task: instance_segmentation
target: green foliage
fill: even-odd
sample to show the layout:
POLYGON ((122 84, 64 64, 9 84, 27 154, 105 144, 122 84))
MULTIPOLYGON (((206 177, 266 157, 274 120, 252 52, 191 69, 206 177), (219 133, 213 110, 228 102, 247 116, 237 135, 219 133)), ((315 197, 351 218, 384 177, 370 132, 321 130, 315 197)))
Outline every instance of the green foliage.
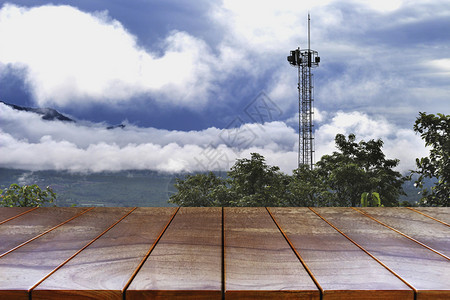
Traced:
POLYGON ((401 201, 399 205, 399 206, 404 207, 415 207, 419 206, 416 204, 412 204, 408 201, 404 200, 406 201, 401 201))
POLYGON ((251 159, 238 159, 237 161, 228 173, 228 179, 219 178, 211 172, 207 174, 188 175, 185 179, 177 179, 175 186, 179 192, 171 196, 169 202, 182 206, 277 206, 281 205, 286 193, 286 186, 288 182, 287 176, 280 172, 278 167, 274 166, 268 166, 265 162, 264 157, 257 153, 251 153, 251 159))
POLYGON ((234 198, 229 204, 233 206, 281 206, 286 196, 286 187, 288 183, 288 179, 286 175, 279 171, 279 167, 267 165, 263 156, 257 153, 251 153, 251 159, 238 159, 235 164, 228 173, 230 189, 231 194, 234 198))
POLYGON ((377 207, 382 206, 381 204, 381 200, 379 194, 380 193, 372 192, 373 193, 364 192, 361 196, 361 207, 377 207))
POLYGON ((307 166, 304 165, 293 171, 293 175, 290 179, 288 188, 289 194, 286 203, 287 206, 329 206, 333 205, 332 198, 333 200, 333 195, 327 183, 320 174, 317 169, 310 170, 307 166))
POLYGON ((399 163, 399 159, 386 159, 382 149, 383 144, 382 140, 371 140, 367 142, 363 141, 356 143, 354 134, 350 134, 347 140, 343 134, 337 134, 335 138, 336 146, 339 149, 331 155, 325 155, 317 162, 315 172, 316 170, 324 183, 326 187, 332 191, 331 205, 338 206, 357 206, 361 201, 361 195, 366 192, 370 194, 378 193, 382 205, 387 206, 398 206, 398 197, 404 193, 402 186, 405 179, 400 173, 393 170, 399 163))
POLYGON ((228 199, 228 192, 225 185, 226 183, 224 179, 218 177, 213 173, 211 172, 207 174, 188 175, 184 180, 176 178, 175 186, 179 192, 171 196, 169 202, 182 206, 196 206, 200 207, 215 206, 226 206, 228 199))
POLYGON ((7 207, 38 207, 48 203, 53 203, 56 198, 56 195, 50 187, 47 187, 44 191, 36 184, 32 185, 28 185, 20 186, 17 184, 11 184, 9 188, 4 190, 0 190, 0 206, 7 207))
POLYGON ((420 201, 420 205, 435 206, 449 206, 450 204, 450 115, 438 114, 428 114, 420 112, 418 117, 414 125, 414 131, 419 134, 424 141, 426 146, 431 147, 429 156, 424 158, 416 159, 417 170, 412 172, 420 175, 416 182, 416 186, 422 189, 422 197, 420 201), (438 180, 431 189, 424 188, 424 178, 434 178, 438 180))
POLYGON ((361 204, 361 195, 366 194, 364 204, 370 206, 398 206, 398 198, 403 192, 402 185, 405 180, 401 174, 391 169, 398 165, 399 161, 394 159, 386 159, 381 149, 383 144, 382 140, 355 143, 355 135, 350 135, 347 140, 343 135, 338 134, 335 139, 338 150, 331 155, 324 155, 312 171, 306 165, 294 170, 292 177, 282 173, 277 166, 271 166, 267 165, 263 156, 257 153, 251 153, 251 159, 239 159, 227 174, 226 179, 216 177, 213 173, 192 175, 188 176, 183 180, 177 179, 176 187, 179 193, 171 196, 169 202, 182 206, 356 206, 361 204))

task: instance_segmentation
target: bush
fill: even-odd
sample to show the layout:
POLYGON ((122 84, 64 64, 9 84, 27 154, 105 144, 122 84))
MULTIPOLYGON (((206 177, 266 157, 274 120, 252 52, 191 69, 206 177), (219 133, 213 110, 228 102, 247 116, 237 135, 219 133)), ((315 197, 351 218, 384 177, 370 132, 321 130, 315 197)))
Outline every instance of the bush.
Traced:
POLYGON ((27 185, 21 186, 17 184, 11 184, 9 188, 4 190, 0 190, 0 207, 38 207, 48 203, 53 203, 56 198, 56 195, 50 187, 46 187, 46 190, 42 190, 38 185, 27 185))

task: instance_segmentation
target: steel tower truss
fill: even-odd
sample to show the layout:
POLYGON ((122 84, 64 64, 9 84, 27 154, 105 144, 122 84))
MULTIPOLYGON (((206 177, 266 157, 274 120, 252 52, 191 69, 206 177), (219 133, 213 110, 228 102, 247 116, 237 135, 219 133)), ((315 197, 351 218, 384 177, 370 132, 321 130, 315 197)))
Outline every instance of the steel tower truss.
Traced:
POLYGON ((311 71, 312 68, 318 67, 320 60, 318 52, 310 49, 310 21, 308 15, 308 49, 301 50, 300 47, 290 52, 291 55, 287 57, 290 64, 298 67, 299 115, 299 132, 298 155, 298 167, 304 165, 311 169, 314 167, 314 155, 315 151, 314 142, 314 126, 313 122, 314 108, 314 88, 313 75, 311 71))

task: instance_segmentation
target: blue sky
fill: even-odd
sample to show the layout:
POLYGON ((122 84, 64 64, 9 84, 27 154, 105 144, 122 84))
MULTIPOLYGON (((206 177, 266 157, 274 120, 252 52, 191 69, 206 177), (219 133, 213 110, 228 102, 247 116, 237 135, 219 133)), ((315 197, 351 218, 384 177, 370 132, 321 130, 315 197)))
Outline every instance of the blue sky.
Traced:
POLYGON ((196 1, 187 6, 185 1, 87 1, 28 1, 0 2, 0 101, 35 107, 52 107, 77 120, 77 124, 61 124, 42 120, 29 113, 12 111, 0 104, 0 166, 34 170, 49 169, 66 169, 74 171, 95 171, 133 169, 152 169, 164 171, 196 171, 210 169, 228 169, 236 159, 255 151, 265 155, 269 163, 278 165, 288 173, 297 165, 297 71, 285 61, 290 50, 307 45, 307 13, 311 13, 311 47, 319 52, 321 63, 315 71, 315 113, 316 159, 334 150, 335 133, 355 133, 358 139, 383 139, 386 156, 401 159, 400 171, 414 168, 414 158, 428 154, 421 140, 411 129, 419 111, 450 114, 450 1, 302 1, 300 6, 297 1, 196 1), (127 124, 124 129, 105 130, 106 125, 127 124))

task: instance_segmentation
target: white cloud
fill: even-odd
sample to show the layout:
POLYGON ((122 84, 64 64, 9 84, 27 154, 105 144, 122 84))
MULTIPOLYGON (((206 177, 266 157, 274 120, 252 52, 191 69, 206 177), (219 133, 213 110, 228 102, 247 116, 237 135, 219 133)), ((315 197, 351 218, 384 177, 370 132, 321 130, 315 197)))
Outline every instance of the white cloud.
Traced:
MULTIPOLYGON (((217 99, 225 99, 230 88, 227 84, 237 74, 247 80, 246 88, 256 81, 270 79, 266 86, 256 88, 267 90, 269 95, 285 111, 295 103, 296 72, 285 61, 290 49, 306 45, 307 12, 312 11, 312 48, 318 50, 322 60, 321 67, 316 71, 323 84, 316 86, 317 103, 322 110, 335 108, 324 107, 322 103, 351 106, 365 104, 364 111, 372 113, 384 105, 373 105, 374 100, 388 104, 406 94, 409 100, 420 107, 423 97, 416 96, 413 89, 430 88, 439 100, 428 100, 427 107, 440 107, 442 98, 447 92, 443 84, 426 80, 429 75, 434 76, 439 65, 448 65, 448 58, 425 65, 426 58, 421 47, 408 44, 407 50, 400 45, 390 46, 391 35, 386 35, 381 29, 399 33, 406 20, 414 25, 425 20, 419 12, 425 10, 427 19, 434 15, 445 16, 448 12, 442 4, 428 5, 426 1, 407 2, 398 0, 365 3, 358 1, 304 1, 300 6, 296 0, 264 1, 247 1, 225 0, 212 5, 208 17, 218 31, 214 46, 209 45, 205 40, 180 30, 169 33, 161 43, 154 44, 160 51, 155 53, 140 46, 137 40, 118 20, 111 19, 107 12, 87 13, 74 7, 50 5, 28 8, 5 4, 0 11, 0 73, 8 67, 24 70, 27 83, 39 106, 56 104, 61 107, 67 105, 80 105, 86 102, 112 103, 129 101, 135 97, 146 95, 158 102, 193 108, 201 108, 217 99), (394 11, 403 11, 387 22, 386 12, 394 13, 394 11), (413 77, 414 69, 421 66, 422 70, 413 77), (384 40, 379 37, 383 32, 384 40)), ((432 49, 430 54, 445 51, 439 46, 432 49)), ((448 68, 443 68, 438 75, 448 76, 448 68)), ((398 114, 391 110, 395 118, 398 114)))
POLYGON ((258 152, 268 156, 268 162, 275 164, 278 159, 283 158, 282 164, 277 164, 285 167, 287 172, 295 166, 285 155, 294 152, 283 150, 276 146, 272 149, 264 147, 253 147, 241 150, 228 147, 222 144, 215 148, 210 148, 193 144, 181 145, 175 142, 164 145, 160 145, 152 143, 130 144, 120 146, 114 143, 99 142, 90 145, 86 148, 82 148, 73 143, 66 141, 55 141, 49 136, 44 136, 38 143, 32 143, 15 138, 11 135, 0 130, 0 166, 5 167, 32 170, 54 169, 59 170, 68 170, 78 172, 85 172, 114 171, 134 169, 147 169, 170 172, 189 171, 227 170, 234 164, 235 160, 251 152, 258 152))
POLYGON ((339 133, 347 135, 354 132, 357 141, 363 140, 367 141, 371 139, 382 139, 384 143, 383 147, 383 151, 388 159, 396 158, 401 160, 397 170, 403 172, 407 172, 408 170, 415 169, 415 158, 420 157, 427 156, 428 152, 424 145, 424 143, 419 136, 414 133, 412 129, 403 129, 381 117, 370 117, 366 114, 359 112, 353 112, 347 113, 341 112, 337 112, 333 117, 316 131, 316 141, 317 147, 316 158, 320 158, 323 155, 335 151, 334 137, 339 133))
MULTIPOLYGON (((401 7, 401 5, 405 2, 402 0, 378 0, 376 1, 366 1, 365 3, 369 8, 382 12, 390 12, 395 10, 401 7)), ((353 1, 356 2, 358 1, 353 1)))
POLYGON ((440 59, 432 60, 429 64, 438 71, 437 74, 443 76, 448 77, 450 74, 450 58, 443 58, 445 59, 440 59))
MULTIPOLYGON (((106 130, 106 124, 81 124, 42 120, 40 116, 32 113, 14 110, 6 105, 0 104, 0 166, 33 170, 52 169, 66 169, 74 171, 93 171, 135 169, 149 169, 172 172, 181 171, 196 171, 210 169, 229 169, 236 159, 248 153, 253 148, 256 152, 278 154, 291 152, 295 149, 296 137, 295 131, 282 122, 272 122, 263 124, 242 124, 240 128, 222 130, 214 127, 199 131, 171 131, 152 128, 140 128, 129 124, 123 129, 106 130)), ((286 171, 295 168, 295 163, 290 167, 286 171)))
MULTIPOLYGON (((289 173, 296 168, 297 158, 298 136, 294 128, 282 122, 268 122, 264 124, 243 124, 237 129, 220 129, 212 127, 201 131, 171 131, 152 128, 141 128, 129 125, 123 129, 106 130, 104 124, 89 124, 67 123, 56 121, 44 121, 36 114, 14 110, 0 103, 0 167, 19 168, 30 170, 52 169, 78 171, 112 171, 132 169, 149 169, 169 172, 215 170, 228 170, 234 163, 236 158, 248 157, 250 152, 258 152, 265 156, 269 164, 278 165, 284 172, 289 173)), ((332 114, 325 112, 321 112, 325 117, 316 133, 316 158, 334 151, 334 138, 337 133, 355 133, 358 140, 380 139, 384 141, 384 152, 388 158, 397 158, 401 159, 400 172, 414 168, 414 158, 428 155, 421 139, 410 130, 401 129, 382 118, 376 118, 357 112, 332 114)))
POLYGON ((240 47, 244 48, 256 53, 269 53, 278 52, 284 47, 290 48, 289 44, 301 38, 303 33, 306 33, 307 23, 307 15, 308 11, 318 11, 323 7, 333 2, 332 0, 310 1, 302 1, 301 6, 296 0, 264 1, 252 1, 224 0, 217 5, 213 11, 212 18, 217 22, 226 28, 229 34, 228 38, 224 39, 224 43, 228 43, 240 47))
POLYGON ((62 106, 86 101, 109 102, 126 101, 137 95, 149 94, 159 101, 175 103, 190 107, 196 107, 205 103, 210 92, 214 89, 212 71, 216 66, 210 50, 205 42, 192 36, 185 32, 175 31, 168 35, 163 44, 163 55, 159 56, 142 48, 137 45, 136 37, 129 33, 118 21, 108 18, 107 13, 88 14, 70 6, 57 6, 49 5, 31 8, 24 8, 9 4, 5 4, 0 11, 0 65, 26 70, 26 80, 38 104, 42 106, 52 103, 62 106))

